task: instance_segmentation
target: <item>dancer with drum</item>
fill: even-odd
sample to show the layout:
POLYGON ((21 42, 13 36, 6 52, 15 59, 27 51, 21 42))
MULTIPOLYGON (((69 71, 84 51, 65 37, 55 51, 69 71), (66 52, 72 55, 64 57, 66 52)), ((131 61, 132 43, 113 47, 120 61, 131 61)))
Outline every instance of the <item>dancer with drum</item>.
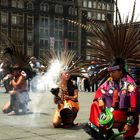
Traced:
MULTIPOLYGON (((67 70, 65 70, 61 73, 60 80, 61 78, 58 92, 58 96, 55 96, 54 99, 55 103, 59 105, 58 106, 54 114, 53 119, 53 126, 56 127, 60 127, 62 124, 65 127, 70 127, 74 125, 74 121, 76 117, 79 110, 78 95, 78 90, 76 85, 74 85, 70 78, 70 72, 67 70)), ((53 90, 52 92, 54 92, 53 90)))

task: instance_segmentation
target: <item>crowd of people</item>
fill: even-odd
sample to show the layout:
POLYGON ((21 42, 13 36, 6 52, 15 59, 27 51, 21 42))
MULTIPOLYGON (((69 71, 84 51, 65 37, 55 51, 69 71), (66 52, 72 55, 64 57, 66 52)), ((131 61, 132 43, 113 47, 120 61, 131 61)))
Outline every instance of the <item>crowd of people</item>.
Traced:
MULTIPOLYGON (((95 96, 91 108, 89 120, 88 124, 88 128, 90 129, 89 125, 92 125, 92 134, 96 139, 100 139, 96 131, 98 129, 100 129, 101 125, 99 122, 99 117, 102 112, 107 108, 113 108, 113 116, 114 120, 113 127, 117 127, 120 131, 125 130, 124 139, 127 140, 133 140, 138 131, 139 120, 138 116, 140 104, 137 99, 139 99, 139 91, 135 81, 133 77, 125 70, 124 65, 124 61, 121 59, 116 59, 113 65, 108 68, 108 72, 110 73, 110 77, 99 87, 95 93, 95 96)), ((76 84, 71 80, 71 74, 69 70, 64 70, 61 72, 59 85, 57 88, 53 88, 51 91, 54 95, 54 103, 58 105, 53 117, 52 123, 55 128, 62 127, 67 128, 71 127, 75 125, 74 121, 76 117, 79 110, 78 93, 78 88, 76 84)), ((4 113, 8 113, 8 115, 14 115, 22 113, 22 114, 26 114, 27 110, 28 103, 30 100, 28 92, 29 92, 27 79, 27 75, 25 71, 23 71, 19 65, 15 64, 12 68, 10 74, 6 75, 8 77, 3 79, 9 80, 10 88, 9 92, 10 96, 10 100, 4 105, 3 110, 4 113)), ((40 69, 41 65, 38 61, 37 66, 31 61, 29 63, 35 74, 39 72, 39 67, 40 69)), ((113 130, 104 130, 108 138, 113 130)), ((31 60, 35 61, 32 56, 31 60)), ((88 132, 89 134, 89 129, 88 132)))
MULTIPOLYGON (((99 120, 99 116, 104 112, 106 108, 113 108, 113 117, 114 121, 112 127, 116 127, 121 131, 127 131, 124 135, 124 140, 133 140, 138 131, 139 117, 138 118, 140 104, 138 87, 134 79, 125 69, 125 65, 123 59, 116 59, 113 65, 108 68, 108 72, 110 73, 110 77, 99 87, 95 93, 95 96, 91 107, 89 120, 86 132, 87 132, 91 135, 94 135, 94 139, 100 139, 100 136, 98 135, 96 130, 102 128, 104 133, 106 134, 106 138, 109 138, 112 133, 112 129, 106 129, 100 124, 99 120)), ((56 128, 62 127, 67 128, 75 126, 74 120, 76 119, 78 111, 79 111, 78 90, 77 82, 73 82, 73 79, 71 79, 71 74, 68 69, 61 72, 59 84, 57 88, 52 88, 51 92, 55 95, 54 98, 54 103, 57 104, 57 108, 54 114, 52 121, 53 126, 56 128)), ((11 73, 5 74, 3 78, 1 75, 1 82, 7 81, 9 88, 5 87, 6 91, 10 94, 10 99, 4 106, 2 110, 9 115, 26 114, 28 109, 28 102, 30 101, 29 92, 29 81, 32 80, 27 78, 27 73, 16 63, 11 69, 11 73)), ((41 65, 35 57, 31 57, 29 64, 32 70, 34 76, 41 72, 45 72, 44 69, 41 69, 41 65)), ((84 91, 89 90, 87 84, 89 79, 81 77, 84 79, 84 91)), ((1 64, 2 66, 5 64, 1 64)))
MULTIPOLYGON (((129 23, 127 19, 125 25, 120 19, 120 24, 114 25, 107 20, 105 23, 105 30, 99 26, 95 25, 95 27, 91 29, 94 33, 96 39, 94 39, 89 43, 93 49, 90 49, 89 54, 94 60, 86 67, 88 71, 88 77, 83 76, 78 73, 81 67, 78 66, 76 62, 78 63, 77 56, 75 62, 73 58, 77 55, 71 51, 62 51, 57 60, 62 64, 59 77, 57 82, 57 86, 51 88, 50 92, 54 95, 54 103, 57 104, 57 107, 52 118, 52 125, 56 128, 62 127, 65 128, 69 128, 75 126, 75 120, 80 108, 80 104, 78 99, 79 95, 79 91, 90 92, 90 91, 94 92, 94 96, 93 101, 91 105, 89 118, 89 122, 85 125, 84 129, 93 139, 98 140, 113 140, 115 136, 113 129, 117 128, 119 132, 117 136, 123 133, 123 140, 135 140, 135 135, 139 132, 138 124, 139 126, 140 103, 140 89, 139 91, 140 83, 140 72, 133 67, 140 64, 140 49, 139 44, 140 40, 140 36, 138 36, 140 30, 135 31, 133 21, 133 15, 135 10, 133 10, 132 18, 129 23), (128 66, 133 69, 128 70, 128 66), (63 58, 59 60, 60 56, 63 58), (74 76, 78 74, 78 77, 74 76)), ((33 78, 38 74, 43 75, 46 71, 45 67, 34 57, 30 58, 28 70, 23 68, 19 62, 13 64, 14 61, 12 61, 12 67, 8 60, 10 60, 14 55, 17 57, 14 53, 16 53, 16 48, 7 48, 6 53, 4 54, 9 54, 10 58, 5 59, 0 66, 0 82, 5 88, 6 93, 9 93, 10 97, 10 101, 7 102, 2 109, 4 113, 8 113, 10 115, 26 114, 28 109, 28 104, 30 100, 29 94, 30 84, 33 78)), ((51 64, 57 58, 57 54, 50 50, 50 55, 48 54, 51 64)), ((14 60, 18 60, 17 58, 14 60)), ((135 9, 135 2, 134 7, 135 9)))

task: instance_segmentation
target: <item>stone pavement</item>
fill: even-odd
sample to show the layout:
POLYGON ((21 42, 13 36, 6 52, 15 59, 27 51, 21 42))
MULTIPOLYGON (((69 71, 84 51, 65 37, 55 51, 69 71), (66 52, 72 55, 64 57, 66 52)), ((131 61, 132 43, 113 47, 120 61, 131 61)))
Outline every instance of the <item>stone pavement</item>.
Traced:
MULTIPOLYGON (((52 117, 54 112, 56 108, 56 106, 53 102, 53 96, 49 93, 36 93, 30 94, 31 101, 29 105, 29 113, 26 115, 11 116, 7 116, 7 114, 3 114, 1 110, 0 113, 0 140, 91 140, 91 137, 83 131, 82 127, 88 120, 90 108, 91 102, 92 104, 93 94, 91 93, 84 93, 80 92, 79 95, 80 106, 80 110, 77 118, 75 122, 78 122, 80 125, 70 129, 66 129, 60 128, 54 129, 52 126, 52 117)), ((9 100, 9 94, 7 94, 1 93, 3 91, 0 91, 0 110, 1 109, 6 101, 9 100)), ((140 132, 139 132, 137 136, 138 138, 135 140, 140 140, 140 132)), ((118 140, 122 140, 122 138, 118 138, 118 140)))

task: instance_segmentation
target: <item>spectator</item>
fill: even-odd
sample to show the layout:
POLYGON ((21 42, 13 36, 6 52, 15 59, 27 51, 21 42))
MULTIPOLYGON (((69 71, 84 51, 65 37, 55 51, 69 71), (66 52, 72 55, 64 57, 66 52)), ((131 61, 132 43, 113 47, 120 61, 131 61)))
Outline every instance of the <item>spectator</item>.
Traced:
POLYGON ((84 90, 90 92, 90 83, 88 78, 85 78, 84 81, 84 90))
POLYGON ((31 67, 33 72, 36 74, 38 73, 41 66, 40 62, 38 61, 36 57, 32 57, 31 56, 30 61, 29 63, 31 67))

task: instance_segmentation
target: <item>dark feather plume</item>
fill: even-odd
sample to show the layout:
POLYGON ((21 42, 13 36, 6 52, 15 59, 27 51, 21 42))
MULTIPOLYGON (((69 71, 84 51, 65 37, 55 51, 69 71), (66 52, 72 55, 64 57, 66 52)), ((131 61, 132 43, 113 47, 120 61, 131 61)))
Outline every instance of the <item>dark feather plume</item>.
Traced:
POLYGON ((6 47, 4 48, 3 49, 2 59, 5 61, 6 59, 6 63, 8 60, 9 67, 11 67, 15 65, 16 64, 18 64, 20 67, 25 68, 29 67, 29 56, 27 56, 27 55, 24 51, 22 47, 20 45, 16 45, 12 40, 12 39, 8 37, 3 33, 2 32, 3 40, 5 40, 6 47), (6 43, 7 41, 7 45, 6 43))
MULTIPOLYGON (((92 58, 91 60, 95 61, 99 69, 100 69, 98 75, 91 77, 95 80, 102 79, 107 73, 107 69, 114 59, 119 58, 120 58, 125 61, 125 63, 129 66, 136 66, 134 65, 140 66, 140 29, 139 24, 137 28, 134 22, 134 21, 136 1, 136 0, 134 2, 132 14, 132 15, 129 21, 129 14, 123 22, 118 9, 117 7, 117 13, 119 18, 115 25, 107 20, 109 19, 105 19, 105 24, 104 29, 96 23, 93 19, 89 21, 92 24, 85 26, 83 26, 86 30, 92 34, 93 34, 93 38, 88 42, 87 51, 87 55, 91 57, 92 58)), ((79 25, 82 27, 80 23, 79 25)), ((70 22, 73 23, 75 22, 70 22)))

